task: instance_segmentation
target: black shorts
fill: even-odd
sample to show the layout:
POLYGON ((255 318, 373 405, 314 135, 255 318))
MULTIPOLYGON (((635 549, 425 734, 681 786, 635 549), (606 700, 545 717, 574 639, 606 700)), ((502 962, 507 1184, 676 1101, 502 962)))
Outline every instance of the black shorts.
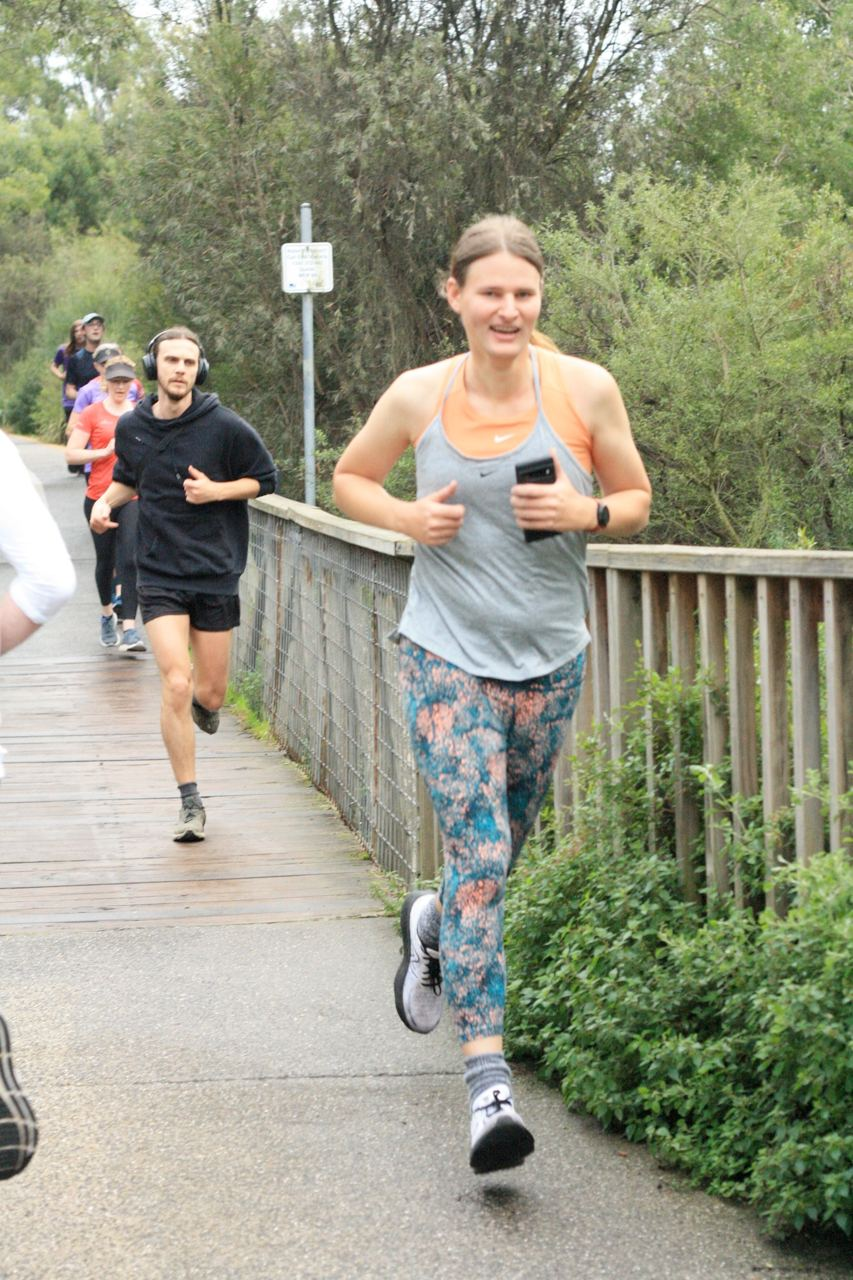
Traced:
POLYGON ((197 630, 214 632, 229 631, 240 624, 240 608, 239 597, 235 594, 211 594, 187 591, 140 587, 138 593, 142 622, 146 624, 159 617, 173 615, 188 615, 191 627, 197 630))

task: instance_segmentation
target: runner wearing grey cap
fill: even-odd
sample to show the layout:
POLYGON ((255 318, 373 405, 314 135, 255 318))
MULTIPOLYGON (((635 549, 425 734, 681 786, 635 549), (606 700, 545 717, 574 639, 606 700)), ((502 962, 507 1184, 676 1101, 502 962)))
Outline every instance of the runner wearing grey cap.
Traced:
MULTIPOLYGON (((102 537, 93 537, 96 557, 95 576, 101 607, 99 642, 104 648, 115 648, 128 653, 144 651, 145 645, 135 626, 138 602, 136 584, 136 545, 138 502, 132 501, 118 512, 115 527, 102 537), (121 604, 116 606, 112 596, 114 579, 121 584, 121 604), (121 628, 117 628, 116 607, 121 616, 121 628)), ((87 524, 96 501, 110 485, 115 463, 115 436, 118 419, 129 410, 129 390, 135 378, 134 362, 118 354, 107 360, 104 371, 106 395, 84 409, 71 435, 66 451, 68 463, 91 460, 91 468, 84 501, 84 514, 87 524)))
POLYGON ((72 358, 68 367, 67 394, 72 400, 76 397, 77 392, 96 375, 93 362, 93 354, 102 342, 106 324, 104 317, 96 312, 90 312, 82 317, 84 345, 72 358))

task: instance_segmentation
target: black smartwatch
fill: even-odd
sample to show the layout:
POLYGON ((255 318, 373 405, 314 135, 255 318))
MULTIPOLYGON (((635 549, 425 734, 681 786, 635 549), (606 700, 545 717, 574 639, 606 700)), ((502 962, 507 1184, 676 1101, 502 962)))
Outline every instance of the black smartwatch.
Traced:
POLYGON ((609 523, 610 517, 609 508, 603 502, 597 502, 597 523, 595 532, 605 529, 609 523))

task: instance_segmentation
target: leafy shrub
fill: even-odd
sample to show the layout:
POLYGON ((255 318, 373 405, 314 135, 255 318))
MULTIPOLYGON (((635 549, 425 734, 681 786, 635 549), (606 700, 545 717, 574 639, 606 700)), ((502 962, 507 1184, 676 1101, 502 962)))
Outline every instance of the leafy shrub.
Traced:
MULTIPOLYGON (((535 1060, 545 1076, 558 1082, 567 1103, 649 1145, 667 1162, 687 1170, 716 1194, 743 1196, 751 1201, 775 1230, 797 1230, 810 1223, 853 1230, 853 1135, 849 1121, 853 1092, 853 866, 843 853, 824 854, 779 876, 792 907, 785 918, 738 908, 733 901, 714 900, 711 907, 684 902, 665 822, 670 759, 663 748, 658 759, 657 850, 650 853, 640 726, 629 733, 623 760, 613 762, 593 739, 574 763, 583 796, 570 839, 557 840, 548 832, 533 845, 508 887, 505 941, 508 961, 507 1043, 510 1054, 535 1060)), ((689 730, 696 693, 665 679, 644 689, 664 724, 682 716, 689 730)), ((749 863, 761 839, 754 817, 749 824, 749 863)))

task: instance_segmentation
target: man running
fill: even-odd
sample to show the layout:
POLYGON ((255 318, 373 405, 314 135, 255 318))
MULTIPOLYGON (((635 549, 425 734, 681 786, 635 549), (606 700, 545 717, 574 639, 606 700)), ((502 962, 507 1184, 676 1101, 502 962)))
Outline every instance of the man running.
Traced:
POLYGON ((182 802, 174 839, 183 843, 203 840, 206 815, 197 785, 193 721, 203 732, 215 734, 226 690, 232 629, 239 624, 238 586, 248 555, 248 500, 275 491, 275 462, 254 429, 212 395, 198 391, 209 370, 198 336, 185 327, 172 327, 154 336, 142 361, 146 374, 157 379, 157 390, 119 420, 115 438, 116 462, 111 485, 93 507, 90 523, 96 534, 116 527, 111 512, 139 495, 137 582, 141 614, 161 675, 161 729, 182 802))

